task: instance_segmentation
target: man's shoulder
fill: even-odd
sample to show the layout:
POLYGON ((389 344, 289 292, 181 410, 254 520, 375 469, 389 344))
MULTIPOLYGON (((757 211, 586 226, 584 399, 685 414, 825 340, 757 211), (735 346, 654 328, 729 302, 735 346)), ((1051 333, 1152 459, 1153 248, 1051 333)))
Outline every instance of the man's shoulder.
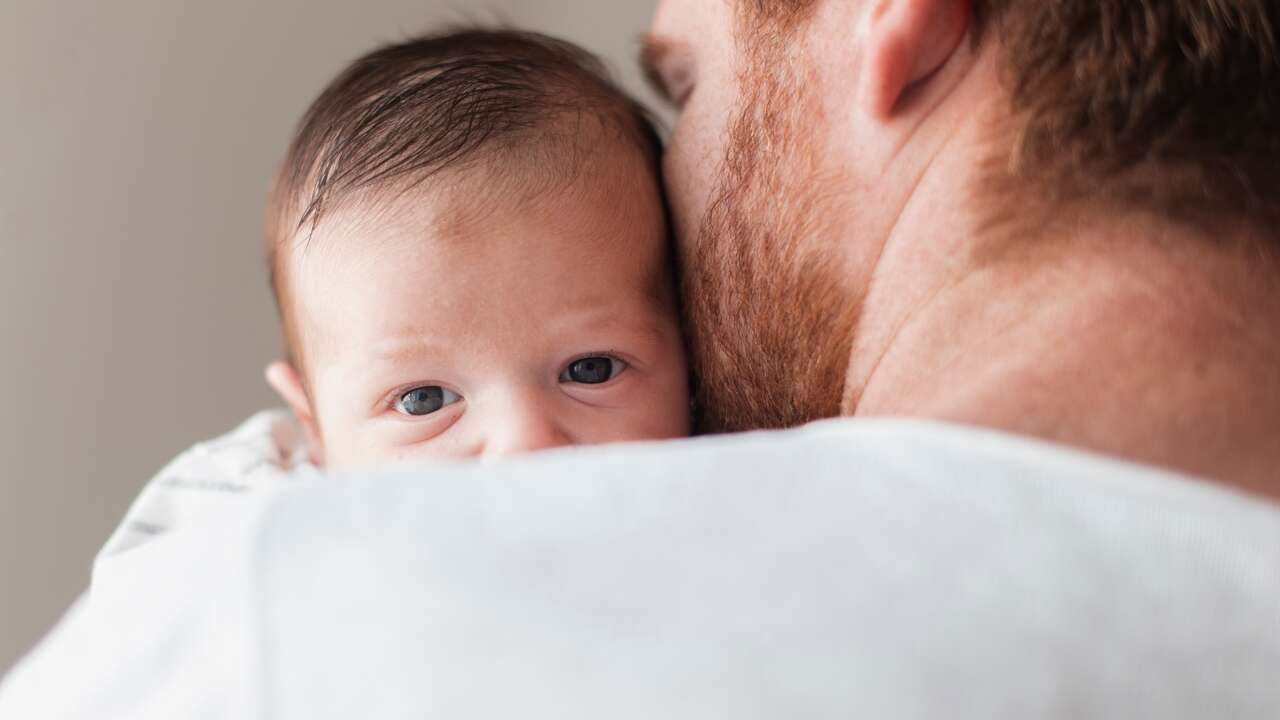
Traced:
POLYGON ((1255 715, 1280 703, 1270 676, 1280 657, 1280 513, 1274 505, 1175 475, 1006 435, 932 423, 851 420, 822 423, 794 431, 553 452, 489 466, 466 464, 438 472, 412 467, 333 478, 332 482, 290 489, 267 500, 253 529, 252 584, 262 598, 308 597, 305 608, 281 600, 264 612, 276 635, 272 678, 310 664, 310 631, 338 609, 384 620, 329 629, 325 639, 355 657, 389 657, 387 684, 427 714, 460 697, 468 714, 498 716, 515 706, 563 716, 562 698, 573 697, 572 717, 609 714, 623 697, 636 717, 789 717, 819 706, 825 715, 989 717, 1024 713, 1041 717, 1255 715), (413 694, 424 663, 460 695, 413 694), (430 650, 403 641, 429 638, 430 650))
MULTIPOLYGON (((1114 500, 1252 508, 1265 513, 1279 511, 1280 506, 1236 492, 1206 480, 1048 442, 981 428, 933 421, 902 419, 833 419, 786 431, 765 431, 657 442, 569 448, 541 453, 492 466, 459 466, 461 474, 498 478, 517 484, 524 478, 570 485, 578 492, 580 483, 639 483, 650 489, 655 476, 674 482, 710 486, 750 479, 756 482, 833 482, 853 492, 891 485, 899 495, 917 486, 922 492, 953 497, 961 485, 967 498, 986 489, 1077 498, 1097 494, 1114 500)), ((380 477, 415 482, 425 470, 407 466, 374 473, 380 477)))
MULTIPOLYGON (((815 544, 872 543, 952 536, 973 541, 967 561, 984 557, 978 545, 998 546, 1016 537, 1071 550, 1105 545, 1107 554, 1141 564, 1143 552, 1172 552, 1179 541, 1228 556, 1239 550, 1257 558, 1268 554, 1280 574, 1280 505, 1194 478, 1044 442, 977 428, 924 421, 844 419, 820 422, 799 429, 661 442, 573 448, 530 455, 494 464, 460 463, 439 469, 413 465, 332 476, 331 482, 299 484, 267 498, 255 523, 326 535, 336 526, 398 528, 409 545, 458 522, 457 517, 484 518, 482 529, 529 537, 570 532, 585 540, 619 526, 645 527, 703 517, 706 522, 740 522, 810 537, 815 544)), ((931 548, 916 560, 924 566, 964 554, 963 543, 931 548)))
POLYGON ((155 707, 156 697, 191 699, 155 717, 188 716, 215 706, 239 717, 346 717, 355 706, 365 716, 808 717, 1273 717, 1280 698, 1273 676, 1280 652, 1280 513, 1274 505, 1174 475, 999 434, 927 422, 830 421, 794 431, 554 451, 489 465, 413 466, 328 476, 245 499, 244 511, 128 553, 96 585, 86 605, 0 691, 0 708, 79 707, 65 717, 100 717, 103 697, 123 708, 155 707), (376 694, 352 677, 377 677, 376 694))

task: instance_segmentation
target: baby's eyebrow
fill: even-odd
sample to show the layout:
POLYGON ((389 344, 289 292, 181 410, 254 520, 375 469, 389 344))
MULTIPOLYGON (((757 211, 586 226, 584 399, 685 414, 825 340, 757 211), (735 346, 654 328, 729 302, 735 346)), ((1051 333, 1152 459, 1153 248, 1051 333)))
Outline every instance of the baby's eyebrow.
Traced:
POLYGON ((377 343, 371 349, 370 355, 373 360, 394 364, 402 364, 424 355, 435 355, 442 352, 443 344, 431 339, 418 335, 410 337, 397 338, 377 343))
POLYGON ((610 309, 605 311, 587 312, 565 318, 568 324, 594 332, 602 331, 628 338, 649 341, 660 340, 668 334, 661 317, 644 313, 635 314, 631 313, 620 314, 610 309))

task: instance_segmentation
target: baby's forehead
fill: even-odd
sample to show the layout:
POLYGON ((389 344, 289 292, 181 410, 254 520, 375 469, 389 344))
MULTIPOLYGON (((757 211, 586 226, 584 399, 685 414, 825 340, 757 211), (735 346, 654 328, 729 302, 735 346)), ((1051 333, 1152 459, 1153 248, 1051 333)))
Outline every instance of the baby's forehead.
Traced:
MULTIPOLYGON (((633 245, 644 234, 666 239, 665 215, 660 197, 661 189, 654 167, 628 144, 614 138, 595 141, 589 148, 548 147, 526 151, 525 157, 488 158, 438 172, 425 181, 404 180, 350 193, 320 221, 300 231, 294 246, 301 267, 310 256, 332 251, 347 256, 378 252, 384 242, 455 244, 460 251, 510 225, 539 225, 574 232, 595 231, 606 244, 624 217, 628 229, 642 231, 628 234, 633 245)), ((510 238, 513 245, 521 238, 510 238)))
POLYGON ((476 169, 449 172, 431 182, 357 195, 325 216, 289 262, 303 334, 332 343, 356 341, 352 333, 386 330, 381 326, 411 323, 424 312, 477 316, 500 305, 509 316, 534 311, 555 315, 561 308, 627 299, 666 310, 670 282, 665 221, 656 180, 647 176, 650 171, 623 153, 602 152, 571 177, 527 176, 476 169))

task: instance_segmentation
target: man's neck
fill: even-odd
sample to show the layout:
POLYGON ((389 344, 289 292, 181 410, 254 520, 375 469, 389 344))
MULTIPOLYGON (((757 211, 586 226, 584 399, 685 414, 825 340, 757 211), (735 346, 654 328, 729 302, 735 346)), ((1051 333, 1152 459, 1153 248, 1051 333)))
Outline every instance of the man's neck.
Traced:
MULTIPOLYGON (((852 351, 844 408, 847 414, 913 416, 993 428, 1186 472, 1280 498, 1280 333, 1280 268, 1245 237, 1209 237, 1192 229, 1141 215, 1071 223, 1071 230, 1051 237, 1019 236, 1007 255, 977 261, 980 238, 962 232, 962 208, 939 206, 934 194, 929 202, 909 202, 879 262, 865 297, 858 341, 852 351)), ((928 177, 919 190, 928 195, 928 177)))

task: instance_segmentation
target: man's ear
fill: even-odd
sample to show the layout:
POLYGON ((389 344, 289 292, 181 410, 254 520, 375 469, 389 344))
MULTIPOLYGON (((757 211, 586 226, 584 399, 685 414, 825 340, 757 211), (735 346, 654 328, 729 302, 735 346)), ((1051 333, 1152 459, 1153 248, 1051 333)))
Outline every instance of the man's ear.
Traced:
POLYGON ((269 364, 265 371, 266 382, 272 387, 288 406, 305 432, 312 461, 317 465, 323 465, 323 449, 317 422, 300 375, 291 363, 283 361, 276 361, 269 364))
POLYGON ((863 64, 857 99, 859 106, 871 116, 881 120, 888 119, 904 93, 939 70, 955 52, 967 34, 972 20, 972 0, 869 0, 863 21, 862 38, 863 64))

